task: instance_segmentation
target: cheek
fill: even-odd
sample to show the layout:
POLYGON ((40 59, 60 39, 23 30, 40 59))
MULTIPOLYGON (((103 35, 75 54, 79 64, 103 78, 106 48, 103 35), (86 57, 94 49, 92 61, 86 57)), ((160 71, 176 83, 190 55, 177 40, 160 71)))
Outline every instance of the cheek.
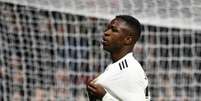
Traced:
POLYGON ((117 37, 113 37, 112 41, 114 45, 115 44, 119 46, 123 45, 123 39, 124 41, 123 37, 117 36, 119 37, 115 36, 117 37))

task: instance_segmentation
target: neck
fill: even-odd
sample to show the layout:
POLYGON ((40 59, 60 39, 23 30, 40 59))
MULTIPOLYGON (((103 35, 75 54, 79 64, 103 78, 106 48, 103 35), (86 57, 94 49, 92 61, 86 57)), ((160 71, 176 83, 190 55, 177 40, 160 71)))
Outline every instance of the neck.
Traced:
POLYGON ((127 54, 133 51, 131 50, 133 49, 126 49, 125 47, 125 49, 118 51, 112 52, 111 55, 112 61, 115 62, 122 58, 123 57, 127 54))

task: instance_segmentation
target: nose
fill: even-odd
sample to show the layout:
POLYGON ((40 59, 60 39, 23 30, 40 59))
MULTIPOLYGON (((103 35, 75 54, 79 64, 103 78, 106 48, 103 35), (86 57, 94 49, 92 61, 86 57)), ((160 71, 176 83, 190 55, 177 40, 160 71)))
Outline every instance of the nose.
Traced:
POLYGON ((109 36, 109 30, 105 30, 107 31, 104 31, 104 36, 109 36))

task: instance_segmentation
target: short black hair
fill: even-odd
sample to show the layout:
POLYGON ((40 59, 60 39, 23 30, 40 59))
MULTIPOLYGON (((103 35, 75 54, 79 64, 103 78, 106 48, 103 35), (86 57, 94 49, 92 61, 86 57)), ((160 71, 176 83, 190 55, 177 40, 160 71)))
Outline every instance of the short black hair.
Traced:
POLYGON ((126 22, 126 23, 128 26, 128 28, 129 26, 134 33, 130 33, 133 34, 134 34, 135 38, 135 42, 138 40, 141 34, 141 25, 139 21, 135 18, 133 16, 127 15, 117 15, 116 18, 119 18, 126 22))

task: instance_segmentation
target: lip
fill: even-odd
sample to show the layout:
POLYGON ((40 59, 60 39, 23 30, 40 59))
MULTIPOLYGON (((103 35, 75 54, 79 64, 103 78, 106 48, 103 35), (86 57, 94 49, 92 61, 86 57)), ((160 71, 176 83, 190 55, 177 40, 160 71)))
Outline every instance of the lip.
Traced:
POLYGON ((106 45, 108 41, 105 37, 103 37, 101 43, 104 45, 106 45))

